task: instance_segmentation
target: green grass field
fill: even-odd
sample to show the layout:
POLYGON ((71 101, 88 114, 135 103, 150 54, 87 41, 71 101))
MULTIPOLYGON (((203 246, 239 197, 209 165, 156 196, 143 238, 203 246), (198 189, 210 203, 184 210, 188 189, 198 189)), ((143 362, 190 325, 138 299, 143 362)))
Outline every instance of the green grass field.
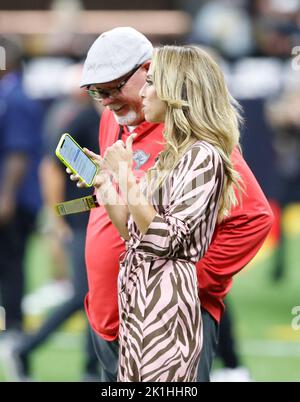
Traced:
POLYGON ((299 286, 300 282, 299 257, 299 235, 289 239, 286 267, 286 275, 282 281, 278 283, 272 282, 271 275, 274 263, 274 254, 263 260, 254 264, 236 277, 233 289, 229 296, 236 321, 236 331, 238 335, 239 345, 242 362, 248 367, 254 380, 259 381, 300 381, 300 330, 294 330, 291 325, 294 317, 291 312, 292 308, 300 304, 299 286))
MULTIPOLYGON (((300 234, 297 230, 292 232, 288 244, 288 252, 286 258, 286 275, 282 281, 278 283, 272 282, 271 277, 275 256, 272 250, 265 251, 248 267, 236 277, 233 288, 229 297, 234 316, 238 343, 242 363, 249 368, 253 381, 300 381, 300 330, 293 330, 291 324, 294 317, 291 312, 292 308, 300 304, 300 257, 300 234)), ((32 356, 33 378, 38 381, 80 381, 82 373, 83 356, 82 352, 84 319, 84 313, 77 313, 54 337, 34 352, 32 356)), ((36 235, 32 240, 27 259, 28 289, 32 290, 46 282, 49 276, 50 266, 47 247, 47 242, 36 235)), ((3 369, 0 362, 0 382, 5 380, 3 369)), ((34 322, 29 316, 27 321, 32 327, 34 322)))

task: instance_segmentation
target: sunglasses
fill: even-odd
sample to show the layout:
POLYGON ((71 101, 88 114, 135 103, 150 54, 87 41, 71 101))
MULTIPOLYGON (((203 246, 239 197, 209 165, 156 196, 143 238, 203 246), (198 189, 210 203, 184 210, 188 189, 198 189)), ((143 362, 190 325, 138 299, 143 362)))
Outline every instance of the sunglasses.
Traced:
POLYGON ((88 95, 92 97, 95 101, 100 101, 107 98, 114 98, 120 94, 122 90, 130 79, 136 72, 140 67, 141 66, 138 66, 126 75, 123 79, 116 87, 109 89, 106 90, 102 89, 97 89, 93 90, 88 88, 86 91, 87 91, 88 95))

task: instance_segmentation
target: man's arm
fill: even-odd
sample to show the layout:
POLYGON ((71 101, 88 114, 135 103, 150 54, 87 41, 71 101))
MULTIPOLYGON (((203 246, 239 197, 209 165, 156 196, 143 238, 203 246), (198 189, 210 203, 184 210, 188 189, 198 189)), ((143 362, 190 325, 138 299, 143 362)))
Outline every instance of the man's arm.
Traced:
POLYGON ((110 219, 113 224, 117 229, 121 237, 125 240, 129 240, 130 236, 128 231, 127 224, 129 213, 128 207, 126 203, 117 191, 113 183, 112 183, 108 177, 105 182, 105 183, 98 187, 96 193, 99 203, 103 204, 110 219))
POLYGON ((201 285, 201 275, 204 275, 203 271, 216 281, 216 285, 221 277, 223 281, 228 280, 250 262, 260 249, 268 234, 273 224, 273 214, 268 202, 255 178, 239 151, 235 149, 232 155, 232 160, 236 169, 240 174, 243 180, 245 188, 245 192, 242 196, 242 202, 232 212, 230 217, 217 226, 213 240, 206 254, 197 265, 197 269, 199 281, 201 285))
POLYGON ((58 164, 51 156, 45 156, 41 163, 40 170, 40 179, 43 198, 45 204, 47 208, 54 220, 54 225, 55 231, 60 239, 64 242, 72 236, 71 230, 69 226, 63 217, 57 216, 54 212, 54 205, 64 200, 65 196, 66 176, 64 171, 58 164))
POLYGON ((12 218, 15 212, 17 191, 18 191, 20 184, 25 176, 29 163, 29 159, 26 153, 20 152, 10 152, 7 156, 4 162, 2 179, 0 193, 0 223, 4 224, 9 222, 12 218))
POLYGON ((41 163, 40 170, 40 174, 42 193, 45 202, 47 206, 51 207, 57 203, 62 202, 65 197, 65 188, 66 176, 63 171, 53 158, 49 156, 45 156, 41 163))

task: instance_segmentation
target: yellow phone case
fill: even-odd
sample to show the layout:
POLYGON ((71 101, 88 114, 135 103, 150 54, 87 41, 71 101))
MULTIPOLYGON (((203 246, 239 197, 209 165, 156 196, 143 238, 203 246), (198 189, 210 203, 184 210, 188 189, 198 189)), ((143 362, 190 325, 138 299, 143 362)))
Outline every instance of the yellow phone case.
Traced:
POLYGON ((82 152, 84 152, 81 146, 72 138, 70 134, 66 133, 64 133, 60 139, 55 151, 56 156, 60 159, 62 163, 72 171, 72 173, 73 173, 79 176, 81 180, 85 182, 87 186, 87 187, 91 187, 93 182, 94 178, 98 171, 98 167, 94 162, 92 159, 87 156, 94 165, 95 165, 96 169, 96 170, 91 182, 89 183, 87 183, 85 181, 79 174, 64 158, 60 153, 60 151, 62 144, 66 137, 69 137, 79 149, 81 149, 82 152))

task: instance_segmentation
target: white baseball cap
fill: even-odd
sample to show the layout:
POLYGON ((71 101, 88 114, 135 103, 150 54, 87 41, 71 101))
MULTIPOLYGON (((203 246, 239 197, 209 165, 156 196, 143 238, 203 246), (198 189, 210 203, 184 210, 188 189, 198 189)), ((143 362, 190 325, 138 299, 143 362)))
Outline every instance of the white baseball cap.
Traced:
POLYGON ((153 47, 151 43, 144 35, 133 28, 129 27, 119 27, 103 33, 95 40, 88 52, 84 65, 80 87, 101 83, 106 83, 117 79, 125 75, 146 61, 152 59, 153 47))

